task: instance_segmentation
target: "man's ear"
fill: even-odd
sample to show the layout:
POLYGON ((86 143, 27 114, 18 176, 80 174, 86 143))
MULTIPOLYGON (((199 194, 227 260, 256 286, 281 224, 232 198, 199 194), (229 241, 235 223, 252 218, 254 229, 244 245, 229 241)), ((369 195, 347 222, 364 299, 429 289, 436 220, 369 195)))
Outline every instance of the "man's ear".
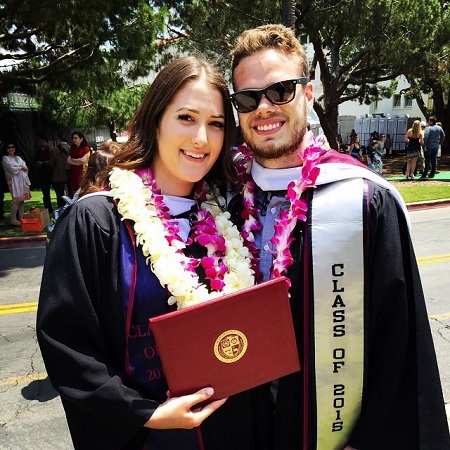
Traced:
POLYGON ((304 89, 305 89, 305 94, 307 101, 307 113, 309 113, 312 111, 314 102, 314 88, 312 83, 310 82, 308 82, 304 89))

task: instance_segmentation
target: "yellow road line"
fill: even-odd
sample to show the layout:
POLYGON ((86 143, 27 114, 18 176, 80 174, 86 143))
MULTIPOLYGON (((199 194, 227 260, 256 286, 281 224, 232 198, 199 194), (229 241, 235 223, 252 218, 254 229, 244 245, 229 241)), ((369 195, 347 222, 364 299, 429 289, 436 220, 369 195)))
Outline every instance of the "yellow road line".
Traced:
MULTIPOLYGON (((0 305, 0 315, 13 314, 17 313, 32 312, 36 311, 37 309, 38 302, 29 302, 27 303, 21 303, 4 305, 0 305)), ((450 261, 450 254, 443 254, 441 255, 436 255, 430 256, 418 257, 417 260, 418 265, 422 265, 439 263, 448 262, 450 261)))
POLYGON ((20 376, 12 377, 7 378, 3 380, 0 380, 0 386, 9 386, 32 381, 38 381, 43 380, 47 378, 47 374, 48 373, 44 372, 43 373, 29 374, 20 376))
POLYGON ((434 320, 439 321, 450 318, 450 313, 441 313, 443 314, 430 315, 429 318, 430 320, 434 320))
POLYGON ((36 311, 37 309, 38 302, 29 302, 27 303, 20 303, 14 304, 0 305, 0 315, 19 313, 36 311))
POLYGON ((450 261, 450 254, 445 254, 441 255, 435 255, 431 256, 419 257, 417 259, 418 264, 421 265, 427 264, 438 263, 446 262, 450 261))

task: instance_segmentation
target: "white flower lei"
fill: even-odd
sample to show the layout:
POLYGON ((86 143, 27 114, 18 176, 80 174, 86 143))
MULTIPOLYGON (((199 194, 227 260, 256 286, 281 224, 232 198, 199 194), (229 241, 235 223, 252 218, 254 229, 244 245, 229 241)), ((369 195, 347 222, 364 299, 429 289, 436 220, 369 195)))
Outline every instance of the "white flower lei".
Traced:
POLYGON ((114 168, 110 174, 111 191, 114 199, 118 200, 118 210, 123 219, 128 219, 134 222, 134 231, 136 235, 136 245, 140 244, 147 263, 160 282, 162 286, 167 288, 172 295, 168 300, 169 304, 176 304, 179 309, 199 303, 248 287, 253 286, 255 281, 251 267, 251 255, 238 231, 237 227, 230 221, 230 215, 227 211, 223 212, 218 204, 212 201, 213 195, 207 195, 207 202, 203 202, 200 207, 213 215, 217 230, 225 238, 226 250, 223 262, 228 269, 223 278, 225 285, 220 291, 209 292, 206 286, 200 282, 196 273, 186 269, 192 259, 185 256, 182 250, 187 246, 180 238, 175 240, 161 218, 161 202, 155 202, 155 196, 151 189, 145 186, 140 176, 131 171, 114 168))

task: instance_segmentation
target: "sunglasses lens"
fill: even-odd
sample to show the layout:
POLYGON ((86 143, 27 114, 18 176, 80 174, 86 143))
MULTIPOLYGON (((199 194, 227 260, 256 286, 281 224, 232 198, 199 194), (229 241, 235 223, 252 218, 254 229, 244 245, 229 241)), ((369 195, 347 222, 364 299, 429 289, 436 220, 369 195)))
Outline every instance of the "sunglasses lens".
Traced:
POLYGON ((282 104, 290 102, 293 98, 293 95, 295 91, 295 86, 294 82, 290 81, 279 82, 274 84, 267 88, 266 96, 272 103, 277 104, 282 104))
POLYGON ((290 102, 294 99, 295 95, 296 82, 300 80, 288 80, 286 81, 278 82, 271 85, 266 88, 259 90, 250 90, 237 92, 231 96, 234 105, 238 112, 243 113, 247 113, 257 109, 263 94, 272 104, 279 105, 285 104, 290 102))
POLYGON ((259 103, 261 96, 260 92, 248 91, 242 91, 233 96, 233 101, 237 111, 243 113, 250 112, 256 109, 259 103))

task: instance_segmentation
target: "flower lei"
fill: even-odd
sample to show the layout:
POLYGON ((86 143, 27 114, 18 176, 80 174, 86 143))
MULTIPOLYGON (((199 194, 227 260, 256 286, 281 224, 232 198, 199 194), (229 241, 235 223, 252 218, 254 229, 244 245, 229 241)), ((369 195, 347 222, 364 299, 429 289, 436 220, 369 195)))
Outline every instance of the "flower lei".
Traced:
MULTIPOLYGON (((269 241, 277 248, 273 252, 274 258, 271 278, 277 278, 286 273, 288 268, 293 264, 293 260, 290 247, 295 238, 291 236, 298 220, 307 221, 307 202, 301 195, 309 188, 314 187, 320 171, 318 166, 320 157, 327 150, 322 147, 320 140, 313 140, 312 144, 303 151, 299 156, 303 162, 300 180, 288 184, 286 197, 290 203, 289 211, 281 210, 274 227, 275 234, 269 241)), ((244 144, 237 149, 242 155, 240 167, 237 168, 238 180, 242 185, 241 193, 243 198, 244 208, 240 216, 245 220, 241 231, 245 244, 252 254, 252 268, 258 281, 262 277, 258 268, 259 256, 259 250, 255 245, 253 232, 262 228, 257 216, 259 211, 255 206, 255 194, 256 184, 251 176, 251 167, 253 159, 249 148, 244 144)))
POLYGON ((251 255, 236 227, 230 220, 230 214, 222 209, 214 200, 213 194, 207 191, 205 183, 201 183, 195 197, 202 203, 193 224, 193 234, 186 244, 178 235, 179 231, 178 222, 170 217, 168 207, 164 204, 163 197, 157 187, 151 169, 146 169, 135 172, 114 168, 110 174, 111 191, 114 199, 119 200, 117 206, 122 218, 132 220, 137 244, 141 246, 147 263, 162 285, 168 288, 171 295, 168 301, 171 306, 176 303, 179 309, 254 285, 254 278, 250 259, 251 255), (194 240, 207 249, 207 256, 199 259, 187 257, 182 251, 194 240), (195 269, 199 264, 203 267, 210 289, 206 285, 201 283, 195 269))

